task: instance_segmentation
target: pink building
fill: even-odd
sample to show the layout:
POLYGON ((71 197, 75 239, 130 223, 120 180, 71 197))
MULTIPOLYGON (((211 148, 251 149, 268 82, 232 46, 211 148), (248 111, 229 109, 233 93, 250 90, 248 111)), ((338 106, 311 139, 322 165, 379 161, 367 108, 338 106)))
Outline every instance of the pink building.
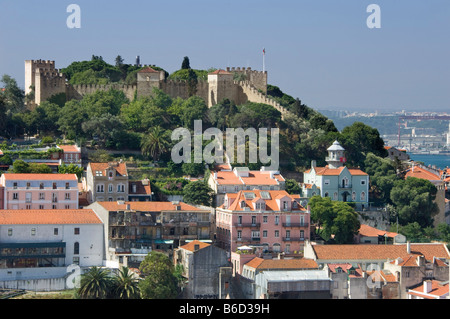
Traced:
POLYGON ((216 209, 216 233, 217 241, 222 248, 235 252, 239 246, 259 246, 266 252, 272 252, 299 253, 303 252, 304 241, 310 239, 310 212, 300 205, 300 196, 292 195, 283 190, 247 190, 232 194, 226 194, 223 205, 216 209))
POLYGON ((0 178, 0 191, 4 192, 0 196, 3 200, 3 204, 0 209, 78 209, 78 180, 76 174, 21 174, 5 173, 0 178))

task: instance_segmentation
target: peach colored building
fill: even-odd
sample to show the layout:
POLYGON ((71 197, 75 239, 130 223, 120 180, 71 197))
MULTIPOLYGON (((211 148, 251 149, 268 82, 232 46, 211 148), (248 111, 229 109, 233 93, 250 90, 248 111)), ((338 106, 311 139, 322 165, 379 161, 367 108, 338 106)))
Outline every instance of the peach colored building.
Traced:
POLYGON ((21 174, 5 173, 0 178, 0 183, 2 192, 3 204, 2 209, 78 209, 78 182, 76 174, 21 174))
POLYGON ((246 167, 236 167, 232 168, 230 164, 223 164, 221 165, 217 165, 213 171, 212 169, 208 182, 209 186, 213 189, 216 195, 216 206, 221 206, 224 202, 225 194, 232 193, 237 193, 242 190, 250 190, 254 189, 265 190, 285 190, 285 180, 279 171, 271 171, 263 169, 259 170, 251 170, 246 167))
POLYGON ((81 157, 81 148, 76 145, 58 145, 57 147, 63 150, 62 158, 62 162, 66 164, 66 165, 73 164, 79 166, 80 168, 82 164, 81 157))
POLYGON ((216 209, 216 235, 219 246, 231 252, 235 252, 238 247, 246 245, 259 246, 266 252, 272 252, 299 253, 303 251, 304 241, 310 239, 310 212, 300 205, 300 195, 291 195, 283 190, 269 191, 257 190, 244 190, 234 194, 226 194, 223 205, 216 209))

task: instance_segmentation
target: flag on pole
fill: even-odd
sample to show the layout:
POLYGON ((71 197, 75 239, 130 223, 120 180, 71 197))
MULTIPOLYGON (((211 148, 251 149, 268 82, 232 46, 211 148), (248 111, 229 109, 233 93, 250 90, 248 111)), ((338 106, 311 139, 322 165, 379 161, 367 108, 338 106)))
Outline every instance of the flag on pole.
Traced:
POLYGON ((263 55, 265 55, 265 47, 263 50, 263 55))

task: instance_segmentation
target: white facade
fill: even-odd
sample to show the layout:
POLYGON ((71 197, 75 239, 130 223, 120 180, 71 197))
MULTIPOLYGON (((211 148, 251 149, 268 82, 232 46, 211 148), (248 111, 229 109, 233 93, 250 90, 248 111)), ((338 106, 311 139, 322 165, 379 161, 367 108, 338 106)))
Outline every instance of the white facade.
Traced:
MULTIPOLYGON (((103 230, 103 223, 92 210, 75 210, 81 217, 79 222, 34 223, 35 217, 30 217, 31 222, 17 223, 13 224, 7 221, 8 217, 0 220, 0 287, 11 288, 43 290, 54 290, 67 289, 63 285, 68 272, 72 271, 69 266, 73 265, 77 268, 81 269, 93 266, 102 266, 104 257, 103 230), (91 221, 84 223, 80 220, 84 218, 84 214, 90 214, 91 221), (92 222, 93 216, 96 221, 92 222)), ((35 211, 26 211, 32 214, 38 214, 40 210, 35 211)), ((1 214, 7 214, 12 211, 5 211, 1 214)), ((25 211, 14 211, 20 213, 26 214, 25 211)), ((49 216, 43 216, 44 221, 49 216)), ((56 214, 61 211, 52 211, 56 214)), ((61 218, 70 218, 64 216, 61 218)))

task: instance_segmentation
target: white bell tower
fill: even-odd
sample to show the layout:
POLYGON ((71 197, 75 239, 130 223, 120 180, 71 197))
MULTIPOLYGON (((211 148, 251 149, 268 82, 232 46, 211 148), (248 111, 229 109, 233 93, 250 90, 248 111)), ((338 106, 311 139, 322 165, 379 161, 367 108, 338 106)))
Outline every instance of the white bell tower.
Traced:
POLYGON ((345 149, 341 146, 339 142, 337 140, 327 149, 328 153, 328 158, 327 156, 325 160, 326 160, 330 169, 336 169, 341 167, 344 166, 345 160, 344 153, 345 149))

